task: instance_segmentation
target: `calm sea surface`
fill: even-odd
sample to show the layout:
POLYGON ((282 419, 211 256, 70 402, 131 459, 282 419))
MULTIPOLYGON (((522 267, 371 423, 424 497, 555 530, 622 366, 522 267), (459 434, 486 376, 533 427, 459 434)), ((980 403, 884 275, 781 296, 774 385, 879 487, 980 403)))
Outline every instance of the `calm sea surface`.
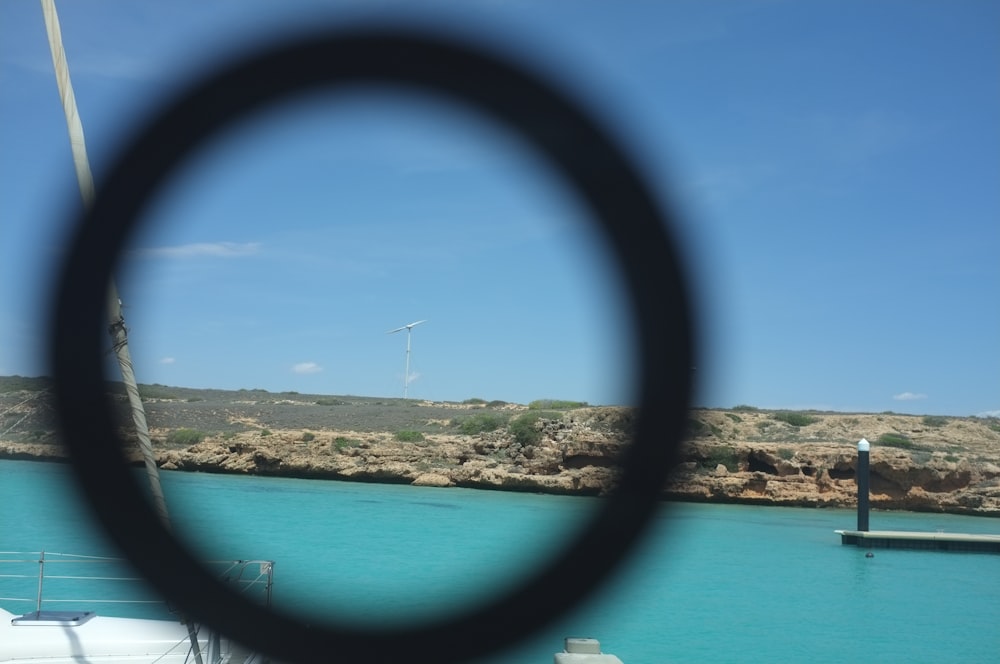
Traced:
MULTIPOLYGON (((490 662, 549 663, 565 636, 591 636, 628 664, 671 662, 835 662, 863 660, 885 662, 1000 662, 1000 555, 875 550, 875 557, 867 560, 862 549, 841 546, 834 529, 855 527, 854 511, 674 504, 664 511, 642 548, 605 591, 542 636, 499 655, 490 662)), ((208 557, 275 559, 275 601, 293 611, 323 611, 342 620, 383 623, 449 613, 520 578, 587 518, 596 500, 467 490, 175 473, 162 474, 174 526, 208 557)), ((71 489, 69 468, 56 464, 0 460, 0 550, 113 554, 89 526, 87 514, 71 489)), ((873 529, 1000 533, 1000 519, 876 512, 870 517, 873 529)), ((0 597, 12 593, 0 578, 0 597)), ((12 611, 34 608, 5 606, 12 611)))

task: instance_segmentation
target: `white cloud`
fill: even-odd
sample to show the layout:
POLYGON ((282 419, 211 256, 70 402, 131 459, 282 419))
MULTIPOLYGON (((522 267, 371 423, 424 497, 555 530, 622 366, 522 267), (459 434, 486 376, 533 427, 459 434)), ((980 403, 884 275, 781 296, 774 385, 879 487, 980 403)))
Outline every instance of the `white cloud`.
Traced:
POLYGON ((162 364, 166 365, 173 364, 176 362, 175 358, 171 357, 164 357, 159 361, 161 365, 162 364))
POLYGON ((292 372, 300 374, 309 374, 321 372, 323 370, 321 366, 314 362, 302 362, 295 364, 292 368, 292 372))
POLYGON ((892 399, 899 401, 904 401, 920 400, 928 398, 926 394, 909 392, 904 392, 899 394, 893 395, 892 399))
POLYGON ((206 256, 226 258, 248 256, 259 253, 260 243, 213 242, 215 243, 195 243, 182 245, 139 249, 132 252, 134 256, 142 257, 187 259, 206 256))
POLYGON ((1000 417, 1000 409, 996 409, 994 410, 984 411, 976 414, 977 417, 1000 417))

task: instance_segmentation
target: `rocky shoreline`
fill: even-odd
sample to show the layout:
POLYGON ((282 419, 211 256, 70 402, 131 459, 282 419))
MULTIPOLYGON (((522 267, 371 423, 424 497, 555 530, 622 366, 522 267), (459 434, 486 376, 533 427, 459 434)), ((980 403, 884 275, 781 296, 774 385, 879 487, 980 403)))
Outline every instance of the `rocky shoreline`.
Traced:
MULTIPOLYGON (((305 417, 308 408, 324 401, 310 398, 277 399, 270 395, 212 411, 217 420, 207 419, 208 408, 200 401, 149 398, 150 422, 168 421, 172 425, 151 427, 158 464, 165 470, 226 473, 600 496, 612 491, 619 476, 617 461, 627 443, 633 412, 625 407, 586 407, 536 413, 527 420, 533 430, 527 438, 506 425, 472 433, 462 433, 463 423, 497 413, 497 421, 510 423, 531 410, 512 404, 373 403, 383 410, 400 407, 417 429, 380 431, 377 422, 364 427, 340 428, 345 416, 305 417), (218 432, 178 427, 176 423, 196 420, 196 404, 201 408, 201 425, 216 421, 218 432), (309 428, 290 427, 296 416, 309 422, 309 428), (176 432, 187 432, 195 438, 186 444, 176 432), (291 414, 281 416, 282 401, 291 414)), ((785 413, 746 408, 735 410, 692 410, 682 460, 663 489, 664 500, 814 507, 853 507, 856 503, 856 441, 863 436, 871 441, 871 506, 878 509, 1000 516, 1000 427, 994 418, 937 418, 895 414, 785 413)), ((0 440, 0 459, 61 460, 62 448, 36 429, 33 440, 24 436, 0 440)))

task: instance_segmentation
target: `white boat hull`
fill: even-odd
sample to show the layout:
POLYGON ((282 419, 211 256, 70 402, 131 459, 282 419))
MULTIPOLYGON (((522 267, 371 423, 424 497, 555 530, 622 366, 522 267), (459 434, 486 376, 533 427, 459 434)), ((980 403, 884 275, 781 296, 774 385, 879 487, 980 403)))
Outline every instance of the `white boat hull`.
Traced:
MULTIPOLYGON (((78 622, 63 620, 20 620, 18 616, 0 608, 0 662, 7 664, 78 664, 83 661, 93 664, 120 662, 138 663, 142 662, 168 664, 190 661, 190 642, 186 625, 171 621, 110 617, 91 615, 78 622)), ((208 639, 200 641, 203 653, 209 648, 208 639)), ((221 661, 229 662, 233 653, 226 652, 221 661)))

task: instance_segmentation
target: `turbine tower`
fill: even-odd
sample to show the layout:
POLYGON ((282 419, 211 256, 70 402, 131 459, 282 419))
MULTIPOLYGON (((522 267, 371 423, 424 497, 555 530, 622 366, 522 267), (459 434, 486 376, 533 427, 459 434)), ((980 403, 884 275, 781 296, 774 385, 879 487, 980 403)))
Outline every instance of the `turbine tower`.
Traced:
POLYGON ((420 320, 389 331, 386 334, 391 334, 405 330, 407 331, 407 336, 406 359, 403 385, 404 389, 403 394, 404 400, 408 396, 408 385, 410 378, 409 368, 411 348, 411 338, 412 328, 422 323, 427 322, 426 320, 420 320))

